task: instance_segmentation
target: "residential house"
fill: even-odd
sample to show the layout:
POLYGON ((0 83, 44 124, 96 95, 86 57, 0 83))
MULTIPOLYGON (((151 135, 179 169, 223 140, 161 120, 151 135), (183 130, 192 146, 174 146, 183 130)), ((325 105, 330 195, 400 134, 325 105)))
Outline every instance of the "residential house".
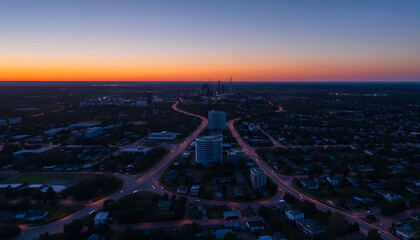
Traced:
POLYGON ((286 217, 286 211, 292 209, 292 206, 288 203, 283 200, 283 201, 277 204, 276 203, 276 207, 275 210, 274 210, 277 215, 284 217, 286 217))
POLYGON ((392 202, 394 202, 402 199, 403 197, 400 195, 399 194, 385 191, 380 190, 376 192, 378 194, 384 197, 387 201, 392 202))
POLYGON ((304 177, 303 177, 299 179, 301 184, 304 188, 314 190, 319 189, 319 185, 314 181, 311 179, 304 177))
POLYGON ((420 222, 420 212, 414 212, 413 214, 412 212, 411 219, 412 219, 418 222, 420 222))
POLYGON ((297 229, 302 232, 302 234, 306 236, 311 239, 324 239, 325 237, 326 229, 323 227, 317 224, 311 220, 309 219, 297 219, 296 222, 297 229))
POLYGON ((257 231, 259 230, 263 230, 265 229, 264 222, 262 221, 247 221, 246 223, 251 232, 257 231))
POLYGON ((109 212, 98 212, 95 217, 94 220, 94 224, 97 225, 105 224, 108 220, 109 216, 109 212))
POLYGON ((352 187, 358 187, 359 185, 358 179, 352 176, 348 176, 347 178, 346 176, 346 181, 347 179, 348 183, 352 185, 352 187))
POLYGON ((223 215, 224 219, 235 219, 239 217, 239 216, 238 212, 234 211, 226 211, 222 213, 224 214, 223 215))
POLYGON ((43 221, 48 219, 48 211, 42 210, 30 210, 26 212, 26 221, 29 222, 36 222, 43 221))
POLYGON ((329 177, 331 176, 327 177, 327 181, 333 186, 337 186, 339 183, 338 179, 335 177, 333 176, 329 177))

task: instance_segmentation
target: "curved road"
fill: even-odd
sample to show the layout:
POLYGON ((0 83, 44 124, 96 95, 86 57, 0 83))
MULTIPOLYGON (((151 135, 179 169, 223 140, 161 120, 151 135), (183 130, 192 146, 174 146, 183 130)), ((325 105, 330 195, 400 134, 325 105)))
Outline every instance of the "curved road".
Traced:
POLYGON ((62 232, 64 225, 73 221, 73 220, 82 218, 88 215, 92 211, 101 209, 105 200, 110 199, 116 200, 130 194, 136 190, 141 191, 145 190, 159 192, 166 192, 158 188, 152 186, 153 182, 158 179, 171 162, 175 160, 178 155, 182 153, 185 148, 190 145, 193 140, 204 130, 208 123, 207 119, 201 116, 186 112, 177 108, 178 102, 177 102, 171 106, 176 111, 183 113, 187 115, 200 118, 202 121, 200 125, 184 142, 180 144, 148 171, 148 172, 136 175, 120 175, 118 176, 124 180, 124 186, 121 192, 116 192, 98 201, 88 204, 82 209, 70 215, 60 219, 54 222, 39 226, 29 226, 21 225, 22 233, 17 239, 33 239, 38 238, 40 234, 48 232, 51 234, 62 232))
MULTIPOLYGON (((35 239, 41 234, 48 232, 51 234, 62 232, 64 225, 76 219, 82 218, 86 216, 92 211, 101 209, 105 200, 110 199, 116 200, 130 194, 134 191, 148 191, 160 193, 175 194, 166 190, 159 185, 159 178, 165 170, 191 143, 207 126, 208 120, 204 117, 181 110, 177 108, 178 102, 172 105, 173 110, 183 113, 190 116, 200 118, 201 122, 200 126, 183 142, 177 146, 167 155, 147 172, 136 175, 119 175, 124 181, 124 186, 121 192, 116 192, 102 199, 92 203, 86 204, 84 208, 68 216, 51 223, 39 226, 30 227, 26 226, 21 226, 22 232, 18 239, 35 239)), ((361 229, 367 231, 372 228, 380 229, 357 218, 348 213, 333 208, 303 195, 292 187, 283 179, 281 175, 277 174, 263 161, 259 157, 251 147, 247 145, 238 133, 233 125, 234 122, 241 118, 230 120, 227 125, 241 147, 264 171, 271 180, 280 188, 276 195, 269 199, 261 201, 247 202, 239 202, 217 201, 200 199, 200 204, 225 205, 242 208, 247 206, 256 207, 262 205, 272 205, 278 202, 281 198, 284 192, 286 192, 314 203, 320 209, 343 214, 350 222, 358 222, 361 229)), ((187 223, 192 222, 189 220, 176 221, 164 223, 161 225, 170 226, 179 226, 183 223, 187 223)), ((141 224, 134 224, 130 227, 136 227, 146 228, 160 225, 155 223, 143 223, 141 224)), ((381 231, 382 237, 387 240, 393 239, 398 239, 386 231, 381 231)), ((195 201, 199 199, 183 195, 178 195, 187 197, 190 201, 195 201)), ((124 225, 118 225, 117 228, 124 228, 124 225)), ((282 111, 281 106, 276 112, 282 111)))
POLYGON ((266 174, 275 184, 281 188, 286 192, 300 199, 306 200, 315 204, 318 209, 325 211, 330 211, 334 213, 338 213, 344 215, 349 221, 353 223, 357 222, 361 230, 366 233, 371 229, 377 229, 380 233, 383 239, 388 240, 397 240, 398 238, 394 236, 385 230, 385 231, 354 216, 350 213, 345 212, 334 208, 309 197, 295 189, 293 185, 283 179, 286 177, 277 173, 263 160, 257 155, 253 148, 248 145, 242 138, 234 126, 234 122, 239 121, 240 117, 235 119, 231 120, 227 123, 229 129, 241 147, 245 152, 266 174))

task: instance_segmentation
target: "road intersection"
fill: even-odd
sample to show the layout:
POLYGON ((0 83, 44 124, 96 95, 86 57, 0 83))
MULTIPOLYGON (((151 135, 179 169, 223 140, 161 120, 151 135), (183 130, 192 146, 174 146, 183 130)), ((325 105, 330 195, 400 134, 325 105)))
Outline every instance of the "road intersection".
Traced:
MULTIPOLYGON (((399 239, 386 231, 386 226, 381 226, 379 227, 371 224, 359 218, 361 213, 347 212, 343 211, 321 202, 306 195, 297 190, 290 181, 287 180, 291 177, 276 173, 264 160, 262 160, 252 147, 251 147, 245 142, 237 131, 234 125, 235 122, 240 120, 242 118, 237 118, 231 120, 227 123, 228 127, 231 132, 233 136, 241 147, 245 152, 265 173, 278 187, 283 189, 286 192, 294 196, 299 199, 308 201, 314 203, 318 209, 325 211, 331 211, 332 213, 336 213, 341 214, 347 218, 350 222, 354 223, 358 223, 361 230, 366 233, 371 229, 377 229, 380 233, 383 239, 388 240, 394 240, 399 239)), ((279 147, 283 146, 281 144, 270 136, 264 131, 263 133, 267 135, 272 140, 274 145, 279 147)))
MULTIPOLYGON (((76 219, 82 218, 88 215, 91 211, 96 211, 102 208, 103 202, 109 199, 117 200, 136 191, 147 191, 170 195, 175 194, 165 189, 159 182, 159 178, 169 166, 194 140, 207 126, 208 121, 205 117, 184 111, 178 108, 179 101, 172 105, 173 110, 177 111, 190 116, 201 119, 201 123, 197 129, 181 143, 177 146, 147 172, 135 175, 128 175, 120 174, 116 175, 124 181, 124 185, 121 191, 112 194, 95 202, 85 204, 84 208, 72 214, 53 222, 44 225, 36 226, 29 226, 21 225, 22 232, 18 239, 35 239, 41 234, 48 232, 51 234, 62 232, 64 225, 69 223, 76 219)), ((267 175, 278 187, 278 193, 269 199, 261 201, 244 202, 218 201, 195 198, 189 196, 176 194, 187 198, 189 202, 195 202, 199 200, 201 204, 216 205, 225 205, 239 209, 247 207, 257 207, 263 205, 273 205, 279 202, 285 192, 314 203, 321 210, 342 214, 351 222, 358 222, 361 230, 365 232, 373 228, 380 230, 382 237, 386 240, 394 240, 398 238, 385 231, 360 219, 351 213, 345 212, 334 208, 309 197, 296 190, 285 177, 273 171, 270 166, 266 163, 257 155, 252 147, 248 146, 239 134, 234 126, 234 122, 241 118, 236 118, 227 123, 228 127, 240 146, 251 159, 262 168, 267 175)), ((178 227, 186 223, 191 223, 191 220, 176 221, 157 223, 143 223, 127 225, 117 225, 113 227, 123 230, 127 227, 135 228, 178 227)), ((222 220, 209 220, 210 224, 222 223, 222 220)), ((280 106, 276 112, 283 111, 280 106)), ((200 224, 204 222, 195 220, 200 224)))

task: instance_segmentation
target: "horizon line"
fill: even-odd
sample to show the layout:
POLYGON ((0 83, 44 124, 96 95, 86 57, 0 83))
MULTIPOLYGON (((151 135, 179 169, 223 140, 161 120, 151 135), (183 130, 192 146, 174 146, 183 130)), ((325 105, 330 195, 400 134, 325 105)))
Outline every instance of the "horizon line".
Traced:
MULTIPOLYGON (((143 82, 150 83, 157 83, 161 82, 163 83, 174 82, 172 83, 181 82, 193 82, 197 83, 202 82, 208 82, 208 80, 0 80, 0 83, 34 83, 38 82, 43 83, 87 83, 97 83, 101 82, 106 83, 106 82, 119 83, 139 83, 143 82)), ((420 79, 416 80, 237 80, 232 82, 239 83, 420 83, 420 79)), ((230 82, 230 80, 213 79, 212 81, 216 82, 219 80, 222 82, 230 82)))

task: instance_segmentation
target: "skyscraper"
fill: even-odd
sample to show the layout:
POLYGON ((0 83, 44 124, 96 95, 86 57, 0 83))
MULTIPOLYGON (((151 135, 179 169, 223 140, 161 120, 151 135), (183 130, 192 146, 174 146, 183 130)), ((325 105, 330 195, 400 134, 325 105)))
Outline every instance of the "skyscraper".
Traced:
POLYGON ((208 83, 202 85, 202 96, 204 96, 211 97, 212 95, 212 90, 210 84, 206 84, 208 83))
POLYGON ((267 182, 267 177, 261 168, 257 167, 252 167, 254 168, 250 168, 250 179, 254 188, 259 189, 263 188, 266 186, 267 182))
POLYGON ((216 131, 222 131, 226 129, 226 116, 225 112, 213 110, 212 110, 208 112, 208 129, 216 131))
POLYGON ((148 106, 152 106, 152 91, 148 90, 150 91, 147 91, 147 104, 148 106))
POLYGON ((220 136, 203 136, 205 137, 197 138, 196 141, 196 160, 195 160, 197 164, 201 164, 205 166, 209 166, 219 164, 222 162, 222 137, 220 136))
POLYGON ((232 94, 233 94, 232 83, 232 77, 230 77, 230 86, 229 93, 232 94))

